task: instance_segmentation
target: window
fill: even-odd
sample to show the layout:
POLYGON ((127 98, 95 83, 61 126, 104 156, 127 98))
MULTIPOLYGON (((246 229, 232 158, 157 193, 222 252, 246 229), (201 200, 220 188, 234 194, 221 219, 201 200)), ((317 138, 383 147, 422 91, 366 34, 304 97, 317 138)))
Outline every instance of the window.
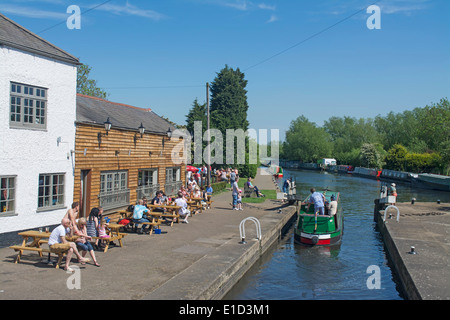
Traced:
POLYGON ((175 167, 171 168, 166 168, 166 183, 169 183, 182 180, 181 179, 180 176, 180 167, 175 167))
POLYGON ((130 191, 128 188, 128 175, 127 171, 110 171, 106 172, 102 172, 100 176, 100 192, 99 196, 100 204, 105 210, 119 207, 129 205, 129 199, 130 191))
POLYGON ((158 170, 156 169, 140 169, 138 173, 138 186, 146 186, 153 185, 157 184, 158 180, 158 170))
POLYGON ((3 215, 13 214, 15 211, 15 182, 16 176, 0 176, 0 216, 3 215))
POLYGON ((138 174, 138 187, 136 190, 137 194, 137 198, 140 199, 144 197, 151 198, 155 196, 157 191, 161 189, 158 183, 158 169, 139 169, 138 174))
POLYGON ((38 207, 38 211, 41 211, 51 209, 64 208, 64 188, 65 174, 57 174, 40 174, 39 177, 38 207))
POLYGON ((10 99, 10 127, 19 128, 23 128, 46 129, 47 89, 37 87, 28 85, 11 82, 10 99))
POLYGON ((180 175, 181 171, 180 167, 173 167, 169 168, 166 168, 165 194, 169 196, 170 195, 176 195, 178 190, 180 189, 182 184, 180 175))

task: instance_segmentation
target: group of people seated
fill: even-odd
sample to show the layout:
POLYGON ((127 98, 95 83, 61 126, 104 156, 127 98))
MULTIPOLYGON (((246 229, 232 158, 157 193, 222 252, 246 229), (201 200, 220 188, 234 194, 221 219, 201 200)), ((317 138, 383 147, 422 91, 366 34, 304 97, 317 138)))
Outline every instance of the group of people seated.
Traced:
POLYGON ((105 228, 107 223, 102 217, 103 208, 92 208, 88 220, 83 217, 78 219, 79 207, 78 202, 74 202, 62 220, 60 225, 53 230, 49 238, 48 244, 51 250, 56 251, 60 250, 67 251, 67 255, 64 270, 72 272, 74 271, 69 265, 73 254, 75 254, 82 266, 91 260, 85 257, 86 253, 89 252, 95 266, 100 267, 97 261, 94 251, 94 246, 98 248, 98 244, 99 238, 107 240, 106 239, 110 237, 106 234, 105 228), (68 241, 66 236, 70 236, 74 241, 68 241), (96 237, 94 245, 91 244, 93 237, 96 237))
MULTIPOLYGON (((210 184, 207 189, 198 186, 195 181, 188 183, 187 189, 182 185, 175 198, 171 198, 166 196, 163 191, 157 191, 155 197, 152 199, 150 204, 156 206, 161 205, 161 207, 153 207, 151 211, 158 212, 164 212, 168 209, 163 207, 166 205, 170 205, 179 206, 178 214, 184 223, 188 223, 188 218, 191 214, 191 210, 189 210, 187 201, 194 198, 197 199, 202 198, 201 203, 204 208, 209 208, 208 203, 208 195, 212 195, 213 190, 210 184)), ((133 209, 133 222, 137 225, 150 221, 148 214, 149 211, 147 199, 148 198, 144 197, 139 199, 133 209)), ((143 224, 141 228, 135 230, 139 233, 149 233, 150 231, 148 225, 143 224)))

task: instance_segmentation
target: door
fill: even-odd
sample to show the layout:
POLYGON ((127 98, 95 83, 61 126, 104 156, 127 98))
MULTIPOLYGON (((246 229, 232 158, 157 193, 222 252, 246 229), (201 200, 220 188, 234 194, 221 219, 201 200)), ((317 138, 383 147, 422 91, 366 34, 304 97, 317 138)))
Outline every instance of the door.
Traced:
POLYGON ((87 218, 89 214, 90 206, 91 181, 91 170, 81 170, 81 174, 80 195, 80 209, 79 218, 83 217, 87 218))

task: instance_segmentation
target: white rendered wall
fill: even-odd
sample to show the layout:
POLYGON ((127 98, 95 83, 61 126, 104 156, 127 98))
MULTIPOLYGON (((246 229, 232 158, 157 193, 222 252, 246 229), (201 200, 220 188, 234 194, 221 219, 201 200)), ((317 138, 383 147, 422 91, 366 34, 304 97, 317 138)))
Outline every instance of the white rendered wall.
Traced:
POLYGON ((76 66, 17 50, 0 46, 0 176, 9 175, 16 175, 15 216, 0 216, 0 234, 7 232, 36 228, 41 226, 59 224, 62 218, 73 201, 73 168, 70 150, 74 150, 76 109, 76 66), (47 127, 45 131, 25 129, 11 129, 9 123, 10 110, 10 81, 47 88, 47 127), (65 181, 65 208, 51 211, 37 212, 38 204, 39 174, 45 173, 64 173, 65 181), (61 137, 62 143, 57 146, 57 137, 61 137))

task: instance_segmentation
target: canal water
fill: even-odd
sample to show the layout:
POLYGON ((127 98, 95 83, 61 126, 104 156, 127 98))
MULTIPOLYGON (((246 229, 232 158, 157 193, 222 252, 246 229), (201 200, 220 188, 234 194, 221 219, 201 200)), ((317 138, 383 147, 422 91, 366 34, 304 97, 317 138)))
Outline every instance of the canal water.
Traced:
MULTIPOLYGON (((309 193, 309 189, 313 187, 317 189, 327 188, 341 192, 340 201, 344 214, 344 234, 341 245, 332 247, 309 247, 294 243, 293 226, 246 274, 224 298, 230 300, 299 300, 303 299, 314 300, 326 299, 353 300, 400 300, 404 298, 389 261, 380 235, 373 220, 374 200, 378 198, 381 186, 387 182, 358 177, 305 170, 284 170, 284 179, 291 177, 296 180, 297 191, 304 199, 309 193)), ((409 202, 414 197, 418 202, 433 201, 439 199, 443 202, 450 202, 450 193, 431 190, 417 189, 397 183, 398 202, 409 202)), ((284 180, 280 179, 280 186, 284 180)))

